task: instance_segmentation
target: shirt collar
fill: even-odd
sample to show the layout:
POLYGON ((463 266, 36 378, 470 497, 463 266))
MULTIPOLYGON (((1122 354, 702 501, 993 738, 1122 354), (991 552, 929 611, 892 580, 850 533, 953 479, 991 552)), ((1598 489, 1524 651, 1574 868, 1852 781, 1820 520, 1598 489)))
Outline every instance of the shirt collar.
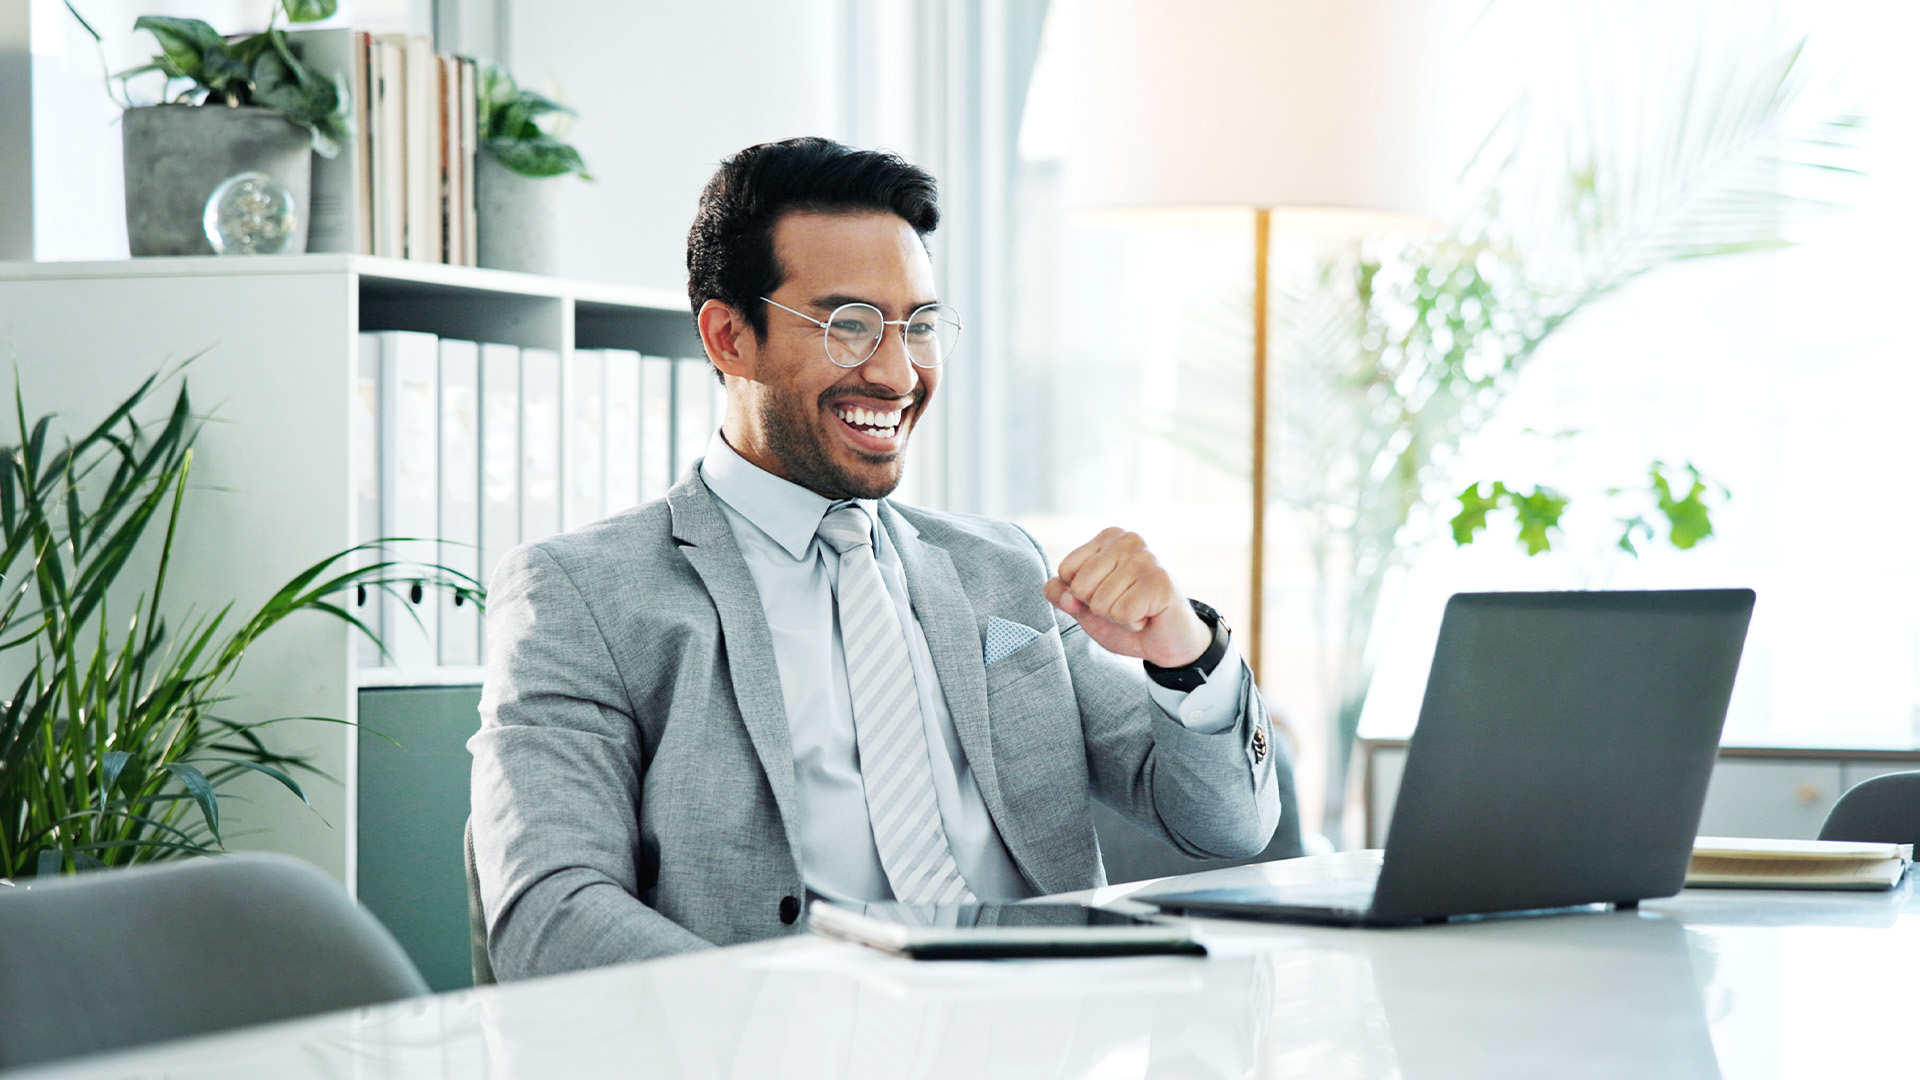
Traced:
MULTIPOLYGON (((797 560, 806 558, 822 519, 835 501, 761 469, 737 453, 717 430, 711 439, 700 472, 711 492, 767 535, 797 560)), ((878 500, 854 500, 867 511, 878 529, 878 500)))

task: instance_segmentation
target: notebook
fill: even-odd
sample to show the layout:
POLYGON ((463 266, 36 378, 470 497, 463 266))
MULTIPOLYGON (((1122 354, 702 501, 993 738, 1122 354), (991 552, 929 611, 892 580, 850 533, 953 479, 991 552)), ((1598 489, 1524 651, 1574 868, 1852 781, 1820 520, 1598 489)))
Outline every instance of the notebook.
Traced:
POLYGON ((1151 890, 1129 897, 1169 911, 1354 925, 1393 925, 1503 912, 1561 909, 1603 902, 1626 906, 1681 890, 1753 606, 1752 590, 1458 594, 1447 605, 1377 877, 1293 887, 1273 884, 1239 888, 1151 890))

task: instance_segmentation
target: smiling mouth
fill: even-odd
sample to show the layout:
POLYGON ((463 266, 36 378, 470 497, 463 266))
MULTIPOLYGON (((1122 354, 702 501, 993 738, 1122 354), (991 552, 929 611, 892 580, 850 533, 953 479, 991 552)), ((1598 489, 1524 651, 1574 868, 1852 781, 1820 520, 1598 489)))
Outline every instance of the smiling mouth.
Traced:
POLYGON ((889 440, 899 434, 905 411, 905 405, 898 405, 891 408, 870 408, 850 402, 841 402, 830 406, 834 415, 854 430, 870 437, 889 440))

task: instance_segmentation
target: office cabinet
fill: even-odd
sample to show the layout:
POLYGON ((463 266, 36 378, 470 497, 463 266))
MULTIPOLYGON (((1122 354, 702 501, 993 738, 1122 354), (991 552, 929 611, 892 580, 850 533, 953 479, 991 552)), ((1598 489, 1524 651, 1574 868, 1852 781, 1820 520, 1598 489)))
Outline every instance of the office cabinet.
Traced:
MULTIPOLYGON (((233 600, 236 612, 250 612, 299 570, 363 537, 352 455, 360 331, 401 330, 550 351, 566 363, 576 349, 622 349, 664 356, 698 356, 699 346, 684 298, 669 292, 599 286, 503 272, 343 255, 163 258, 101 263, 0 263, 0 355, 16 366, 29 417, 54 412, 76 428, 96 421, 152 373, 181 364, 196 407, 211 419, 201 437, 166 592, 170 625, 233 600)), ((363 791, 357 732, 341 725, 299 721, 273 725, 263 732, 276 749, 308 754, 328 778, 303 778, 313 806, 303 806, 269 780, 235 784, 223 811, 230 848, 284 851, 316 864, 354 889, 369 844, 402 812, 363 791)), ((476 667, 364 668, 344 623, 305 614, 278 627, 252 649, 231 689, 230 713, 239 718, 326 717, 355 721, 363 688, 473 686, 481 676, 476 667)), ((437 751, 464 770, 464 748, 450 738, 437 751)))

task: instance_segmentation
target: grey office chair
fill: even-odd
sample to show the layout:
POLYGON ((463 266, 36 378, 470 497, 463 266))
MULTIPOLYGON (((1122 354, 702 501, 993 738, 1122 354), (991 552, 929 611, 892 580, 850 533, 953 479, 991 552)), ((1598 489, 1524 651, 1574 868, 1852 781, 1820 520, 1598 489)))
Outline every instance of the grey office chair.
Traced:
POLYGON ((476 871, 471 820, 469 816, 464 829, 464 854, 468 904, 470 959, 474 986, 492 985, 497 982, 491 968, 488 946, 488 929, 476 871))
POLYGON ((1913 844, 1920 848, 1920 770, 1883 775, 1866 780, 1847 791, 1830 811, 1819 834, 1818 839, 1913 844))
POLYGON ((287 856, 250 854, 206 858, 24 883, 25 887, 0 890, 0 1069, 426 994, 423 978, 387 930, 321 871, 287 856))

